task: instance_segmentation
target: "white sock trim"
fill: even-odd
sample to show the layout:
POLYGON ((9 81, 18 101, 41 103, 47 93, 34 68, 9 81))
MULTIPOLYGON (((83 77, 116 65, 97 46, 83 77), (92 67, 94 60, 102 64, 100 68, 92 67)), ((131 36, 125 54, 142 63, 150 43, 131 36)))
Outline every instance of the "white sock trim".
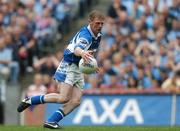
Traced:
POLYGON ((58 111, 55 112, 59 113, 63 118, 64 116, 62 112, 58 110, 58 111))
POLYGON ((43 103, 42 100, 43 95, 41 95, 40 98, 40 102, 43 103))

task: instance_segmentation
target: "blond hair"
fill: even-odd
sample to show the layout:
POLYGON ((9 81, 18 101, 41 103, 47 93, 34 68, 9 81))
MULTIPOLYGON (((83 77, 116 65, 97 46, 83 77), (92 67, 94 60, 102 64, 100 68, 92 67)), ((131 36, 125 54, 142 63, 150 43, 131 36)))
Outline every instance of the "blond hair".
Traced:
POLYGON ((101 12, 97 10, 94 10, 90 12, 89 15, 89 20, 92 21, 96 18, 100 19, 101 20, 105 20, 105 15, 101 12))

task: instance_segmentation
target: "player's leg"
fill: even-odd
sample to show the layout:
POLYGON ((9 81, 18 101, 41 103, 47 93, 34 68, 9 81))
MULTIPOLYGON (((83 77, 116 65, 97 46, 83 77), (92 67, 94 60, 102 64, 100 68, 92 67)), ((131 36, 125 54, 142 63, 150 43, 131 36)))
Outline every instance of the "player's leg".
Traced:
MULTIPOLYGON (((56 101, 58 103, 65 103, 69 101, 71 99, 73 88, 71 85, 64 83, 63 82, 59 88, 60 88, 60 96, 59 94, 58 98, 55 98, 53 94, 49 94, 45 95, 45 101, 50 103, 54 101, 56 101)), ((49 118, 44 124, 44 127, 47 128, 55 129, 59 128, 58 122, 65 117, 65 112, 64 114, 63 110, 59 109, 57 109, 49 118)))
POLYGON ((59 93, 54 93, 43 95, 34 96, 30 98, 27 98, 22 101, 18 107, 18 112, 21 112, 27 108, 31 105, 34 105, 41 104, 49 102, 52 103, 52 102, 59 103, 64 103, 68 101, 71 93, 72 91, 71 92, 72 88, 71 90, 73 84, 69 81, 68 77, 69 78, 68 71, 69 73, 70 66, 69 64, 63 61, 62 60, 54 76, 56 80, 63 82, 59 85, 61 86, 58 85, 60 89, 60 91, 62 95, 58 94, 59 93))
POLYGON ((57 93, 52 93, 44 95, 32 96, 34 97, 24 99, 20 104, 18 107, 18 112, 21 112, 27 108, 32 105, 35 105, 47 103, 62 103, 60 104, 68 102, 70 100, 72 91, 72 86, 68 84, 61 82, 63 83, 59 83, 58 88, 59 88, 59 92, 63 92, 59 94, 57 93))
MULTIPOLYGON (((73 76, 74 77, 69 77, 69 81, 72 78, 73 81, 75 81, 74 86, 75 87, 72 87, 71 93, 71 97, 69 101, 63 105, 62 109, 58 109, 48 120, 48 121, 44 123, 44 127, 51 128, 55 129, 59 127, 58 124, 59 121, 63 119, 63 117, 64 117, 70 113, 71 112, 80 104, 80 100, 82 96, 82 90, 84 83, 83 75, 79 73, 73 73, 73 76)), ((75 71, 74 69, 73 71, 75 71)))
POLYGON ((73 111, 74 109, 80 105, 80 101, 83 94, 84 77, 83 75, 79 70, 77 66, 74 66, 74 67, 73 71, 75 72, 74 75, 74 81, 75 81, 72 93, 71 100, 70 98, 69 102, 65 103, 63 106, 62 110, 66 115, 73 111))
POLYGON ((59 128, 58 122, 61 120, 67 115, 71 112, 77 107, 80 105, 80 101, 82 96, 82 90, 76 87, 73 87, 71 98, 68 102, 63 105, 62 109, 59 109, 53 113, 53 115, 44 123, 44 127, 48 128, 55 129, 59 128))
POLYGON ((64 104, 62 110, 64 113, 64 114, 68 115, 67 114, 71 113, 74 109, 80 105, 81 98, 83 94, 82 90, 80 88, 74 87, 73 88, 72 95, 70 100, 66 103, 64 104))
POLYGON ((73 87, 69 84, 67 84, 63 82, 62 83, 58 83, 58 89, 60 93, 54 93, 46 94, 44 97, 45 104, 46 103, 62 103, 60 104, 67 103, 71 98, 73 87))

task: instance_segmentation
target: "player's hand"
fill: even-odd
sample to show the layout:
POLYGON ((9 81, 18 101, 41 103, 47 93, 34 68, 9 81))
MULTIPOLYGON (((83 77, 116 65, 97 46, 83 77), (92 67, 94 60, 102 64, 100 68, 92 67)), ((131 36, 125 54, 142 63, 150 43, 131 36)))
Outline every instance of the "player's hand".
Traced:
POLYGON ((86 51, 83 50, 81 53, 81 57, 83 58, 85 62, 88 62, 92 59, 90 58, 94 56, 92 56, 93 52, 93 51, 90 50, 86 51))

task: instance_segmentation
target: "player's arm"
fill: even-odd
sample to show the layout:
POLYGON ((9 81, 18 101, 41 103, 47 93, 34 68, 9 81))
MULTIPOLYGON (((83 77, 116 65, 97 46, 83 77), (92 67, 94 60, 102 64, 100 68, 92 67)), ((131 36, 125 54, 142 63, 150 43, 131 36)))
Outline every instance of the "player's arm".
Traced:
POLYGON ((83 49, 79 47, 76 47, 74 51, 74 54, 77 56, 81 56, 85 61, 89 61, 90 59, 90 57, 92 57, 91 53, 92 55, 92 51, 86 51, 83 49))
POLYGON ((77 56, 81 56, 81 58, 84 52, 84 49, 80 48, 81 47, 76 47, 74 51, 74 54, 77 56))
POLYGON ((89 44, 88 40, 84 38, 80 38, 77 40, 77 44, 74 49, 74 53, 77 57, 78 56, 82 57, 85 61, 89 61, 90 59, 91 56, 92 58, 92 51, 86 51, 85 49, 89 44))

